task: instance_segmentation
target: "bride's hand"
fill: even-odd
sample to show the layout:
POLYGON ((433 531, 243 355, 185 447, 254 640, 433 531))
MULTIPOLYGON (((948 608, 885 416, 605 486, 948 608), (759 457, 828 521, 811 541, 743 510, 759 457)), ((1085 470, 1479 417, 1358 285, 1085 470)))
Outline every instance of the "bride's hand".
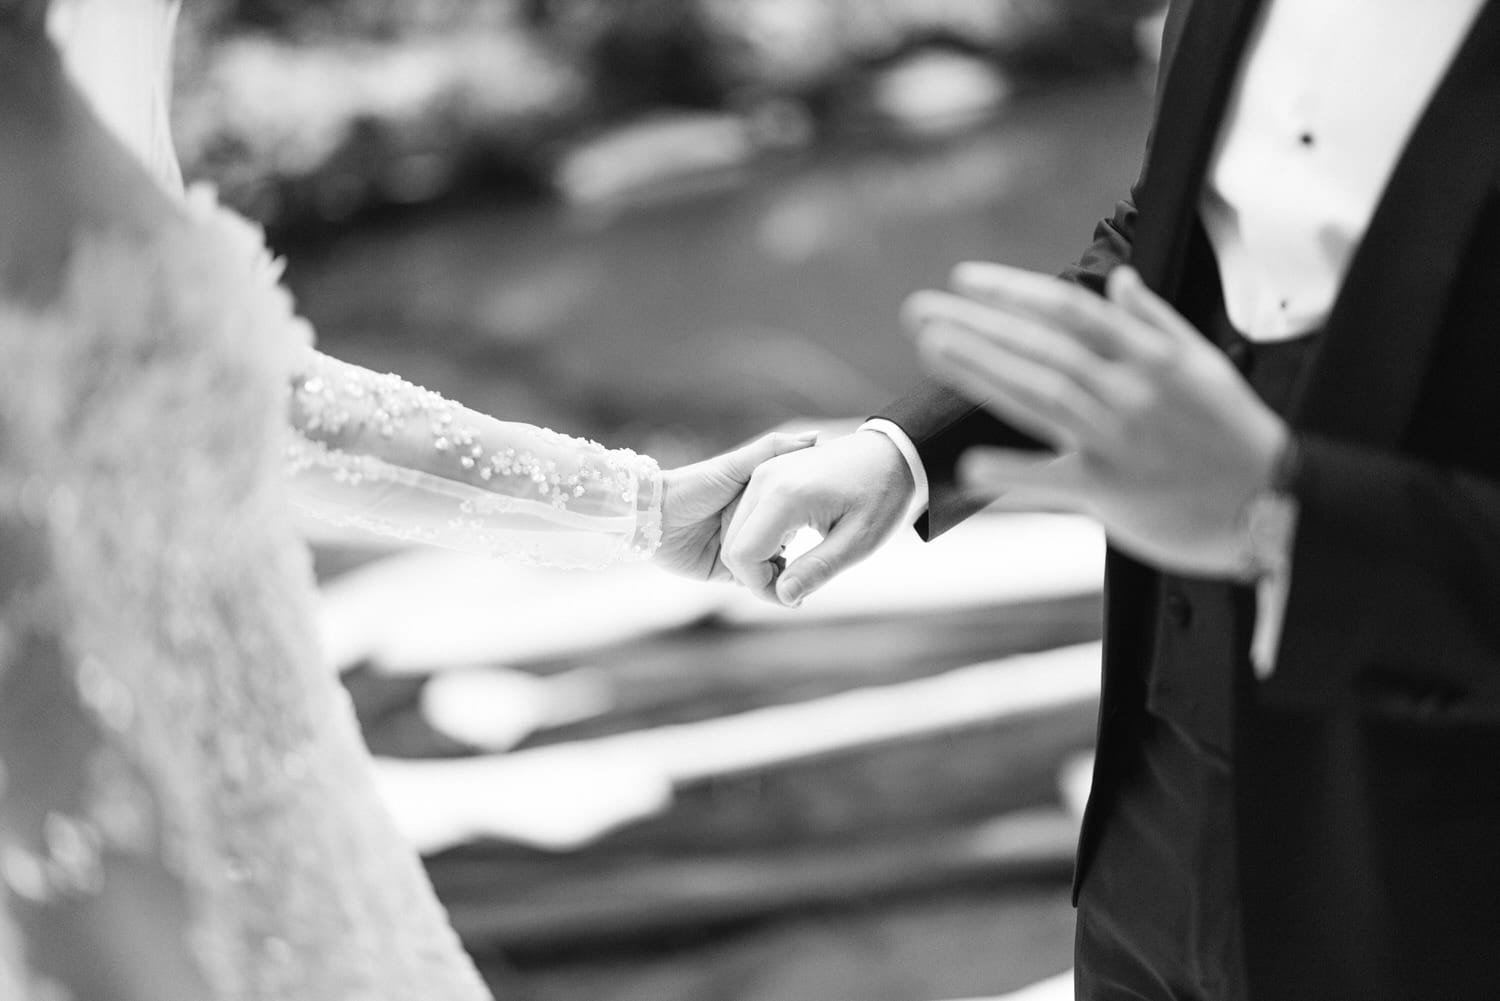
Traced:
POLYGON ((737 449, 704 461, 663 472, 662 542, 654 561, 665 570, 702 580, 727 581, 733 578, 719 559, 723 511, 737 500, 757 467, 769 459, 815 445, 817 432, 793 433, 772 433, 737 449))

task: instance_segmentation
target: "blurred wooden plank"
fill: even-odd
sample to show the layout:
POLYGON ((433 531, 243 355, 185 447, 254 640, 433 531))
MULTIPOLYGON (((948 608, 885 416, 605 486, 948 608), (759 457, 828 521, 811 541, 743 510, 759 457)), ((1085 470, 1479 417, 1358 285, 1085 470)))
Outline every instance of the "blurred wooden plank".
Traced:
MULTIPOLYGON (((1096 592, 996 607, 959 609, 944 614, 742 628, 713 623, 646 637, 587 654, 521 665, 530 673, 552 676, 581 671, 609 689, 612 707, 601 715, 541 732, 527 746, 577 741, 715 717, 827 696, 867 685, 888 684, 928 676, 983 660, 1097 640, 1101 630, 1101 598, 1096 592)), ((369 744, 377 754, 395 757, 455 756, 466 749, 432 730, 418 711, 419 699, 426 678, 361 670, 345 676, 369 744)))
POLYGON ((906 532, 829 584, 796 611, 773 606, 733 587, 688 581, 634 563, 589 573, 548 570, 437 550, 408 551, 352 571, 324 584, 320 615, 324 649, 334 668, 374 662, 390 673, 418 673, 485 662, 517 663, 579 656, 716 615, 733 622, 792 627, 824 622, 918 616, 967 608, 990 608, 1100 591, 1104 542, 1097 524, 1071 515, 1005 514, 976 518, 929 546, 906 532))
MULTIPOLYGON (((1098 697, 1100 646, 1090 643, 966 666, 928 678, 862 688, 830 696, 711 719, 504 754, 418 764, 387 762, 381 773, 397 819, 424 853, 440 852, 485 836, 549 850, 573 851, 627 825, 670 812, 677 790, 749 776, 759 783, 781 770, 836 758, 870 767, 896 801, 913 807, 930 799, 923 776, 889 768, 890 757, 878 752, 893 746, 936 745, 926 759, 938 775, 954 768, 952 738, 978 729, 1014 735, 1018 724, 1041 716, 1090 719, 1098 697), (911 786, 892 785, 886 773, 920 780, 911 786), (475 812, 472 797, 482 789, 486 804, 475 812)), ((1017 758, 1046 768, 1048 800, 1056 799, 1056 774, 1064 756, 1043 752, 1055 734, 1038 729, 1039 742, 1025 744, 1017 758)), ((983 773, 974 777, 979 788, 995 786, 1001 774, 1000 762, 981 749, 983 773)), ((1059 729, 1072 742, 1079 740, 1072 728, 1059 729)))
POLYGON ((865 619, 800 623, 792 619, 769 627, 736 628, 713 624, 641 640, 563 662, 542 662, 533 666, 544 673, 580 668, 601 671, 616 690, 616 709, 610 716, 570 726, 546 736, 543 742, 586 737, 715 716, 824 696, 868 685, 888 684, 928 676, 976 662, 1098 640, 1101 634, 1102 602, 1099 592, 1086 592, 1030 601, 909 616, 873 616, 865 619))
POLYGON ((706 846, 750 849, 840 839, 854 840, 975 822, 1012 811, 1061 804, 1057 778, 1064 763, 1093 747, 1098 702, 1089 701, 1054 711, 989 723, 983 726, 907 740, 679 788, 670 812, 619 830, 592 850, 604 853, 701 851, 706 846))
POLYGON ((1071 870, 1077 828, 1061 809, 1040 809, 978 823, 894 838, 670 858, 616 859, 599 864, 576 858, 566 871, 525 882, 478 859, 435 870, 435 883, 458 931, 469 945, 534 948, 561 943, 614 942, 649 939, 678 928, 700 928, 794 910, 938 887, 1008 879, 1065 878, 1071 870))
POLYGON ((996 721, 1082 704, 1097 698, 1100 674, 1100 644, 1088 643, 984 662, 921 679, 886 685, 874 685, 799 703, 764 708, 724 717, 606 737, 594 742, 599 754, 648 762, 676 784, 768 770, 795 762, 841 753, 854 753, 883 744, 926 738, 996 721))

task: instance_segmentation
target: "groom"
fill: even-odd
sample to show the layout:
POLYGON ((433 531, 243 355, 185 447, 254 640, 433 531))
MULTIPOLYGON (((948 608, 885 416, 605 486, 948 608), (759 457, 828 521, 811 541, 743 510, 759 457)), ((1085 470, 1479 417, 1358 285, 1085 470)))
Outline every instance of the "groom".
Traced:
POLYGON ((738 580, 792 606, 884 541, 916 505, 924 538, 942 534, 1000 491, 1096 515, 1109 531, 1105 664, 1096 773, 1078 854, 1077 992, 1082 999, 1456 999, 1500 997, 1500 678, 1500 171, 1500 0, 1200 0, 1170 8, 1155 123, 1141 179, 1063 282, 987 264, 956 270, 953 291, 913 296, 906 317, 937 384, 916 390, 852 437, 771 461, 757 472, 727 530, 722 558, 738 580), (812 524, 826 539, 778 576, 772 559, 788 531, 812 524))

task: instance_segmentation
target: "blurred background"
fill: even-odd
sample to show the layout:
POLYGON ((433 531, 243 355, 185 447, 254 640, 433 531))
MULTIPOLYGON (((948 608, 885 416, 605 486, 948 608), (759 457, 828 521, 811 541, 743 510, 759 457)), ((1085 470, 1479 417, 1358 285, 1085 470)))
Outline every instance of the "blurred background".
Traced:
MULTIPOLYGON (((481 410, 652 453, 666 466, 698 459, 783 423, 847 431, 918 377, 914 357, 895 320, 901 299, 971 257, 1055 270, 1072 259, 1133 179, 1145 137, 1159 24, 1155 0, 202 0, 185 11, 177 74, 176 137, 187 174, 264 224, 326 352, 422 383, 481 410)), ((905 538, 793 614, 638 568, 578 576, 386 548, 353 536, 315 539, 330 662, 343 672, 398 817, 417 843, 466 943, 501 998, 528 1001, 924 1001, 997 996, 1064 971, 1071 959, 1070 859, 1093 733, 1102 542, 1092 525, 1059 516, 986 514, 929 547, 905 538)))

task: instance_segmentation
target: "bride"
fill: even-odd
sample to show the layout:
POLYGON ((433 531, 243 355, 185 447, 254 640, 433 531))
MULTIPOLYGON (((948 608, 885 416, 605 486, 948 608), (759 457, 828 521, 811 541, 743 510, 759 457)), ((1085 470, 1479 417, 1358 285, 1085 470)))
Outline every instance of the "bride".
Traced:
POLYGON ((811 441, 775 435, 717 459, 663 474, 651 459, 477 414, 391 376, 378 375, 315 353, 255 229, 196 192, 183 195, 165 124, 166 72, 176 4, 163 0, 0 0, 0 780, 0 998, 45 1001, 236 999, 465 1001, 487 996, 440 910, 415 858, 395 834, 378 800, 353 716, 315 649, 309 558, 292 525, 298 512, 410 539, 554 565, 590 567, 643 558, 703 579, 726 575, 716 561, 720 518, 758 462, 811 441))

